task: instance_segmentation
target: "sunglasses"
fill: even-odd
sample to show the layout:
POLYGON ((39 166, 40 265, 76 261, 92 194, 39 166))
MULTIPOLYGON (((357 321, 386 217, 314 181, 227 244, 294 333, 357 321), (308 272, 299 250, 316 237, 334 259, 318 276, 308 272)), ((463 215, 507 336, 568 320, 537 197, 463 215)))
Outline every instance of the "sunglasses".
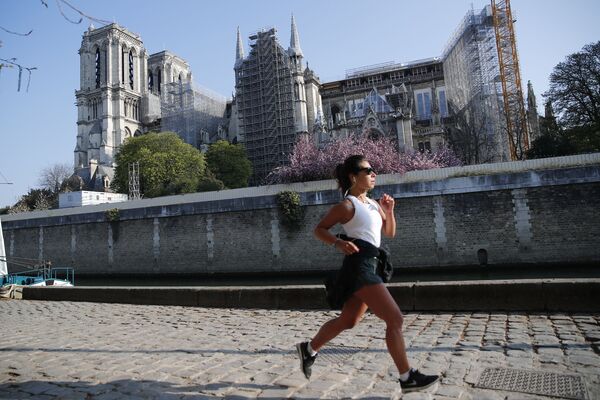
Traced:
POLYGON ((367 175, 371 175, 372 173, 376 173, 376 171, 371 167, 363 167, 365 168, 360 168, 358 171, 359 174, 361 171, 365 171, 367 175))

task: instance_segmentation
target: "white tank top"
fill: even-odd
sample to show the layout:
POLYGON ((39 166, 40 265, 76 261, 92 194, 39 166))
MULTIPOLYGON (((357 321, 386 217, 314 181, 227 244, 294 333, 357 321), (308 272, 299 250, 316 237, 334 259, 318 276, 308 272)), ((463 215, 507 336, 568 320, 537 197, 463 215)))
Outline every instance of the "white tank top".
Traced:
POLYGON ((350 200, 354 207, 354 216, 346 223, 341 225, 349 237, 363 240, 372 244, 377 247, 380 247, 381 237, 381 232, 383 221, 379 211, 378 205, 372 200, 367 198, 368 203, 363 203, 354 196, 348 195, 346 198, 350 200))

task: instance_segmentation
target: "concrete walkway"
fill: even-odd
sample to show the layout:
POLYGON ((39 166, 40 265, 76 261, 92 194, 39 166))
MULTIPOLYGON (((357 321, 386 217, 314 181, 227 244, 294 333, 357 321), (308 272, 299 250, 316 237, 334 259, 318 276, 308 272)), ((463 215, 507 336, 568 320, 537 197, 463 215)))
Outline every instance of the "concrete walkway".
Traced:
MULTIPOLYGON (((293 344, 314 335, 318 325, 337 314, 330 311, 303 311, 162 306, 53 301, 1 300, 0 305, 0 399, 132 399, 291 398, 305 399, 374 398, 398 398, 402 396, 396 382, 397 373, 385 348, 383 323, 370 314, 355 328, 334 340, 318 357, 311 381, 306 381, 299 370, 293 344)), ((551 399, 545 396, 502 390, 483 389, 476 387, 485 368, 510 367, 530 373, 542 372, 581 377, 587 390, 579 398, 600 399, 600 314, 486 312, 410 313, 406 315, 404 330, 412 365, 426 372, 443 374, 442 382, 426 392, 405 394, 402 399, 520 399, 551 399)))

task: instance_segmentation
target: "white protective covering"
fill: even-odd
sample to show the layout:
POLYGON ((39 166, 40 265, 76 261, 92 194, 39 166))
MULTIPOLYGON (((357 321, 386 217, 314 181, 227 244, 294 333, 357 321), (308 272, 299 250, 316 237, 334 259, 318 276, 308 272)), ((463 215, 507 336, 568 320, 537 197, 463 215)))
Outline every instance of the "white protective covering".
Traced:
POLYGON ((2 229, 2 224, 0 219, 0 277, 8 274, 7 266, 6 261, 6 255, 3 236, 2 229))

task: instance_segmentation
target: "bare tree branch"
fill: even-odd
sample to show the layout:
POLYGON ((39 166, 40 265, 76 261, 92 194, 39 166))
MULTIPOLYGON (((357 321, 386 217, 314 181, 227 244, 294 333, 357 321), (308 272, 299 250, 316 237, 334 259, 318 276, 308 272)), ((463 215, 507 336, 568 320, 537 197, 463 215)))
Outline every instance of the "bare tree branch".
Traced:
POLYGON ((5 67, 16 67, 19 69, 18 86, 18 92, 21 88, 22 74, 23 70, 27 70, 28 74, 27 88, 26 91, 28 92, 31 76, 31 72, 34 70, 37 70, 37 67, 25 67, 15 62, 17 58, 13 58, 9 60, 0 58, 0 62, 8 63, 6 64, 0 63, 0 70, 5 67))
MULTIPOLYGON (((103 25, 109 25, 110 21, 100 19, 86 14, 71 4, 66 0, 55 0, 58 9, 61 15, 69 22, 75 24, 80 24, 83 20, 85 18, 103 25), (62 3, 81 16, 78 21, 69 18, 63 10, 62 3)), ((3 68, 18 68, 18 80, 17 91, 21 90, 23 70, 28 73, 26 91, 28 91, 30 84, 32 71, 37 69, 37 67, 26 67, 16 62, 16 58, 9 59, 0 59, 0 73, 3 68)), ((32 29, 27 33, 21 33, 9 30, 1 26, 0 29, 8 33, 21 36, 29 36, 33 31, 32 29)), ((48 7, 47 0, 40 0, 43 6, 48 7)), ((2 47, 2 43, 0 40, 0 47, 2 47)))
POLYGON ((60 0, 56 0, 56 4, 58 8, 60 13, 63 17, 66 20, 71 23, 76 24, 80 24, 83 20, 83 18, 79 18, 79 20, 77 21, 72 20, 66 15, 62 9, 61 4, 60 5, 61 1, 60 0))
POLYGON ((78 24, 82 22, 83 18, 99 23, 103 25, 107 25, 110 24, 110 21, 100 19, 86 14, 77 8, 72 5, 66 0, 55 0, 61 14, 68 21, 75 24, 78 24), (68 18, 63 11, 60 3, 64 4, 70 8, 78 14, 84 18, 80 17, 79 21, 76 22, 68 18))
POLYGON ((600 126, 600 42, 585 45, 581 51, 567 56, 565 60, 557 65, 550 76, 550 88, 544 95, 558 112, 559 121, 565 129, 584 126, 600 126))
POLYGON ((20 36, 26 36, 30 35, 33 31, 34 30, 31 30, 27 33, 21 33, 12 31, 5 28, 1 26, 0 25, 0 29, 8 33, 20 36))
POLYGON ((45 168, 40 172, 39 181, 39 185, 43 188, 49 190, 54 193, 59 193, 61 186, 73 173, 73 168, 71 164, 65 163, 55 163, 45 168))

